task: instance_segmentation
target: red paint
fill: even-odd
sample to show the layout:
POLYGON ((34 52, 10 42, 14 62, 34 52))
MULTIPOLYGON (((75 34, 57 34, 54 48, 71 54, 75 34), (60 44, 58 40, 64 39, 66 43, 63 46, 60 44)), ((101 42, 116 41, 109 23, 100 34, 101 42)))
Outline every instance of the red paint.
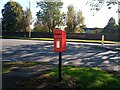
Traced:
POLYGON ((57 52, 62 52, 66 50, 66 32, 61 30, 54 30, 54 51, 57 52), (60 42, 60 46, 55 44, 59 44, 60 42))

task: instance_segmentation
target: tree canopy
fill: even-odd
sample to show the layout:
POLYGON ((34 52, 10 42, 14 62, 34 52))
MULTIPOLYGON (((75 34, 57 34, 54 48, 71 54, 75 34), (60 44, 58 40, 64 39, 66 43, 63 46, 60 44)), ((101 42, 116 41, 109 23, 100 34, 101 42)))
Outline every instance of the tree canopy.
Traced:
POLYGON ((118 32, 120 35, 120 20, 119 18, 118 25, 118 32))
MULTIPOLYGON (((109 9, 110 9, 114 6, 116 5, 120 5, 120 1, 118 0, 88 0, 86 4, 87 6, 88 4, 90 6, 90 10, 94 11, 93 12, 93 17, 95 13, 95 12, 100 11, 98 10, 102 10, 101 9, 105 3, 106 3, 106 4, 108 8, 109 9)), ((116 12, 119 13, 120 13, 120 9, 118 8, 116 12)))
POLYGON ((75 30, 79 30, 77 29, 81 27, 79 26, 83 27, 81 26, 85 26, 84 23, 84 19, 85 19, 82 14, 82 11, 78 10, 80 11, 76 12, 73 5, 69 5, 68 8, 67 17, 67 21, 66 19, 67 23, 66 22, 67 26, 66 31, 69 33, 74 33, 77 31, 75 30))
POLYGON ((103 29, 101 32, 102 33, 118 33, 118 28, 114 18, 112 17, 111 17, 108 22, 108 23, 103 29))
POLYGON ((22 26, 23 12, 22 6, 18 3, 17 2, 9 1, 11 2, 7 2, 4 6, 4 9, 2 9, 2 17, 3 15, 2 21, 3 31, 11 31, 9 32, 14 31, 21 31, 22 30, 22 26))
POLYGON ((23 16, 23 30, 24 32, 28 32, 30 30, 30 26, 32 23, 32 19, 31 10, 28 8, 24 11, 23 16))
POLYGON ((0 33, 2 30, 2 19, 0 17, 0 33))
POLYGON ((57 25, 58 27, 62 22, 63 24, 62 20, 64 19, 65 14, 63 13, 61 13, 60 9, 62 8, 63 4, 63 2, 49 2, 39 1, 41 2, 37 2, 37 7, 41 8, 39 10, 39 12, 37 12, 37 21, 42 25, 47 25, 49 29, 49 33, 50 32, 52 31, 53 33, 53 31, 57 25))

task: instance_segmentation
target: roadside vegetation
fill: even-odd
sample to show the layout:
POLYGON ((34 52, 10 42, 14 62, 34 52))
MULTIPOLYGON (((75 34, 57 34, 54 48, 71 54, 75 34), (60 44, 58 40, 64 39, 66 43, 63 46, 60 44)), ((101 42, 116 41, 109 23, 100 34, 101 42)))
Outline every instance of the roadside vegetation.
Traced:
MULTIPOLYGON (((2 36, 2 38, 9 39, 17 39, 30 40, 34 40, 47 41, 53 41, 55 39, 51 38, 27 38, 21 37, 7 36, 2 36)), ((100 45, 102 41, 100 40, 88 40, 74 39, 66 39, 68 43, 69 42, 76 42, 80 43, 78 42, 83 43, 100 43, 100 45)), ((104 41, 104 44, 118 44, 120 42, 110 41, 104 41)))
MULTIPOLYGON (((36 8, 38 8, 37 12, 35 13, 37 18, 35 21, 33 20, 32 13, 30 8, 27 8, 24 10, 22 5, 19 3, 15 1, 11 1, 11 0, 5 3, 3 8, 1 11, 2 16, 0 24, 0 26, 2 22, 2 32, 39 32, 45 32, 49 33, 53 32, 56 27, 65 26, 64 29, 67 33, 84 33, 87 31, 83 30, 88 27, 85 24, 85 17, 83 14, 82 8, 79 8, 77 11, 73 4, 71 4, 67 6, 67 10, 64 12, 60 10, 64 7, 64 2, 62 2, 62 0, 59 1, 61 2, 46 2, 39 0, 36 3, 36 8), (34 26, 34 28, 33 29, 29 26, 33 24, 34 26)), ((118 5, 120 3, 116 0, 115 0, 111 2, 111 0, 106 1, 104 0, 100 1, 98 0, 97 2, 93 0, 89 0, 86 2, 86 6, 90 6, 90 10, 94 12, 102 10, 101 9, 102 5, 106 3, 106 4, 109 10, 110 9, 114 6, 118 5)), ((120 32, 119 27, 120 29, 120 20, 118 20, 118 24, 116 24, 114 17, 111 17, 108 21, 107 25, 101 30, 96 30, 96 28, 94 28, 94 34, 103 33, 118 33, 120 32)), ((115 12, 118 13, 119 10, 115 12)))
POLYGON ((2 73, 6 73, 10 72, 16 67, 30 67, 38 65, 50 64, 48 63, 47 63, 41 62, 43 63, 39 62, 30 62, 32 61, 27 62, 21 61, 15 62, 11 62, 7 61, 9 62, 3 62, 2 65, 2 73))
POLYGON ((51 70, 44 74, 40 76, 34 77, 29 79, 21 80, 19 82, 20 87, 25 88, 44 88, 42 89, 51 88, 79 88, 77 89, 82 88, 91 88, 89 89, 96 88, 100 89, 105 88, 112 88, 118 90, 116 89, 120 89, 120 79, 116 77, 111 74, 107 73, 107 72, 102 70, 98 68, 94 68, 78 67, 66 66, 62 68, 62 81, 60 82, 58 82, 58 75, 57 71, 58 72, 56 68, 51 70))
MULTIPOLYGON (((76 42, 89 43, 101 43, 101 40, 86 40, 74 39, 67 39, 67 42, 76 42)), ((53 41, 55 39, 51 38, 30 38, 30 40, 38 40, 49 41, 53 41)), ((104 41, 105 44, 117 44, 117 42, 111 41, 104 41)))
MULTIPOLYGON (((58 68, 50 69, 52 70, 44 71, 42 74, 38 75, 32 76, 29 78, 20 79, 17 81, 18 85, 18 87, 23 88, 44 88, 42 89, 51 88, 78 88, 76 89, 83 88, 91 88, 89 89, 96 88, 100 89, 105 88, 111 88, 116 90, 120 89, 120 79, 119 77, 120 73, 110 72, 102 70, 101 69, 96 67, 96 68, 83 67, 67 66, 63 66, 62 69, 62 80, 60 83, 58 80, 58 68)), ((36 62, 25 62, 21 61, 19 62, 3 62, 2 71, 3 69, 2 73, 8 73, 13 71, 14 67, 28 67, 28 68, 39 65, 47 65, 50 63, 36 62)))

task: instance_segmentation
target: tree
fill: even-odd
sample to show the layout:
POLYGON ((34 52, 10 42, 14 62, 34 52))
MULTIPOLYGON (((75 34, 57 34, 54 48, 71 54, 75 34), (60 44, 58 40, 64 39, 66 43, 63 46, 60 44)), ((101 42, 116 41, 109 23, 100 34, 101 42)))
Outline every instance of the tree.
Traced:
POLYGON ((34 32, 49 32, 49 30, 47 26, 45 25, 43 26, 39 25, 35 25, 33 31, 34 32))
POLYGON ((49 33, 50 32, 52 31, 52 33, 56 26, 59 26, 62 22, 62 21, 64 18, 65 14, 60 12, 61 7, 62 9, 63 2, 45 2, 41 1, 37 3, 37 6, 41 8, 40 9, 38 13, 37 11, 37 20, 43 25, 47 25, 49 29, 49 33))
POLYGON ((32 23, 32 19, 31 10, 27 8, 24 12, 23 15, 23 31, 26 32, 30 31, 30 26, 32 23))
POLYGON ((120 35, 120 20, 119 18, 118 25, 118 32, 120 35))
POLYGON ((67 26, 66 31, 69 33, 75 33, 77 29, 78 30, 80 27, 80 26, 84 25, 84 18, 81 11, 80 10, 77 12, 75 11, 73 5, 69 5, 68 7, 67 18, 67 26))
POLYGON ((44 26, 41 22, 41 21, 36 20, 35 24, 34 22, 34 27, 33 32, 50 32, 48 26, 44 24, 44 26))
POLYGON ((2 32, 2 18, 0 18, 0 32, 2 32))
MULTIPOLYGON (((93 14, 94 17, 95 12, 99 11, 99 9, 100 11, 102 7, 106 2, 108 9, 110 9, 114 6, 116 5, 120 5, 120 1, 118 0, 88 0, 86 4, 87 5, 91 6, 90 7, 90 10, 94 11, 93 14)), ((115 12, 120 13, 119 7, 118 10, 115 12)))
POLYGON ((40 25, 36 25, 35 27, 34 25, 33 32, 41 32, 42 30, 40 25))
POLYGON ((118 33, 118 30, 117 25, 114 18, 112 17, 111 17, 108 22, 108 23, 103 29, 101 32, 102 33, 118 33))
POLYGON ((17 2, 9 1, 11 2, 7 2, 4 6, 4 9, 2 9, 2 17, 3 15, 2 21, 3 31, 21 31, 22 30, 22 26, 23 12, 22 6, 18 3, 17 2))

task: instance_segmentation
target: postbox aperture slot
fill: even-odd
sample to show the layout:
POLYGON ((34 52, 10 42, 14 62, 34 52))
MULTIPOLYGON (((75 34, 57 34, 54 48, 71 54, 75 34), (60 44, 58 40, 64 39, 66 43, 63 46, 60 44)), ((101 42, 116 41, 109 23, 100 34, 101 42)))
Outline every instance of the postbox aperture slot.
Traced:
POLYGON ((55 35, 62 35, 60 33, 56 33, 55 35))

